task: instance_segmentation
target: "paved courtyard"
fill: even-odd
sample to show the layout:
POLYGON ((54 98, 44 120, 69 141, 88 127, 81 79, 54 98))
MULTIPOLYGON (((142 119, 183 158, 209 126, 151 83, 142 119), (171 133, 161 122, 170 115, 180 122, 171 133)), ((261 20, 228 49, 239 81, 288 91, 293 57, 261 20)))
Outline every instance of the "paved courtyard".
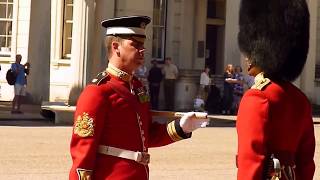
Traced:
MULTIPOLYGON (((68 172, 71 165, 71 160, 69 154, 69 145, 71 130, 71 126, 55 126, 48 122, 42 123, 38 121, 28 121, 30 122, 18 121, 13 126, 11 121, 0 121, 0 168, 1 180, 64 180, 68 179, 68 172)), ((150 150, 152 156, 150 168, 151 169, 150 180, 157 180, 229 180, 236 179, 235 155, 237 145, 235 128, 229 124, 224 124, 219 127, 213 127, 201 129, 195 132, 192 139, 180 142, 163 147, 150 150)), ((317 166, 320 167, 320 125, 316 125, 315 128, 317 138, 316 161, 317 166)), ((316 171, 315 179, 320 180, 320 171, 318 167, 316 171)))

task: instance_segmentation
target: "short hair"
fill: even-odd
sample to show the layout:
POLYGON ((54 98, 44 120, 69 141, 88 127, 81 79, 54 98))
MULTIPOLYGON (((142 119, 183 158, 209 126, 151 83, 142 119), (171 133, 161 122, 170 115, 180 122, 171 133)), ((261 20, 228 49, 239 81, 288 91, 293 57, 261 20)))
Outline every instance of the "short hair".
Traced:
POLYGON ((230 66, 232 67, 231 71, 233 71, 234 68, 232 64, 227 64, 225 67, 225 72, 228 71, 230 66))
POLYGON ((255 65, 261 68, 265 75, 267 77, 273 80, 281 80, 294 81, 301 73, 306 61, 309 45, 309 13, 307 4, 305 0, 242 0, 240 5, 239 24, 240 30, 238 34, 238 42, 241 52, 255 65))
POLYGON ((171 58, 172 57, 166 57, 164 62, 167 63, 171 64, 174 63, 171 58))
POLYGON ((238 65, 234 67, 236 68, 235 69, 239 68, 240 72, 242 72, 242 67, 238 65))
POLYGON ((20 58, 21 60, 22 56, 21 54, 20 54, 16 54, 16 58, 20 58))
POLYGON ((121 43, 123 39, 121 37, 117 36, 106 36, 105 39, 105 46, 107 50, 108 56, 108 58, 111 54, 112 46, 112 42, 116 41, 117 42, 121 43))

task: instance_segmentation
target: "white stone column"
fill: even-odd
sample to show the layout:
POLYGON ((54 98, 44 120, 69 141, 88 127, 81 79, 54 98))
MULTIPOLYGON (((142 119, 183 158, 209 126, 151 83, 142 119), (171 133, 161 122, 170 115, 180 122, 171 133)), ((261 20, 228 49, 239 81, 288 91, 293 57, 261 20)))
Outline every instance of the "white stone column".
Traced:
POLYGON ((93 39, 94 39, 93 43, 91 47, 92 55, 90 59, 91 59, 91 73, 89 78, 92 79, 98 73, 102 71, 106 68, 108 61, 106 55, 107 53, 105 49, 104 42, 105 34, 105 30, 106 29, 101 26, 101 21, 110 18, 114 17, 115 13, 115 0, 96 0, 95 17, 95 22, 93 25, 95 29, 93 35, 93 39))
MULTIPOLYGON (((181 17, 180 15, 181 21, 180 19, 181 26, 177 29, 175 30, 179 30, 179 33, 175 34, 179 37, 176 38, 180 40, 180 45, 179 49, 175 49, 179 51, 180 51, 179 58, 176 62, 179 66, 179 68, 184 69, 194 69, 194 52, 193 50, 196 45, 195 37, 194 36, 194 32, 196 28, 195 25, 195 9, 196 3, 194 0, 191 0, 187 1, 183 1, 181 4, 181 17)), ((179 27, 174 27, 177 28, 179 27)))
POLYGON ((318 5, 318 1, 314 0, 308 0, 309 9, 310 15, 310 34, 309 47, 309 51, 306 63, 303 71, 300 77, 300 84, 298 85, 307 96, 309 98, 311 102, 314 102, 316 98, 315 95, 315 85, 314 81, 315 77, 315 70, 316 56, 317 26, 318 17, 317 16, 318 5))
POLYGON ((205 65, 205 58, 206 38, 206 30, 207 10, 207 0, 195 0, 195 15, 194 34, 194 39, 195 39, 194 43, 194 47, 193 52, 194 50, 193 56, 194 54, 193 61, 193 65, 194 69, 203 69, 205 65), (200 44, 203 45, 203 50, 202 47, 199 47, 200 44), (197 55, 202 55, 200 54, 202 53, 203 57, 197 55), (197 52, 199 51, 203 51, 204 52, 197 52))
MULTIPOLYGON (((50 0, 32 0, 31 4, 30 25, 28 45, 28 61, 31 65, 30 75, 28 77, 28 83, 27 88, 32 97, 32 101, 35 103, 40 103, 44 100, 45 101, 49 101, 49 92, 50 70, 50 14, 50 0)), ((24 27, 20 27, 21 29, 24 27)))
POLYGON ((88 13, 87 15, 88 7, 86 1, 87 0, 77 0, 79 1, 74 1, 73 14, 73 21, 72 40, 72 44, 71 55, 72 53, 71 62, 71 68, 72 66, 74 80, 73 81, 73 85, 82 87, 85 85, 86 73, 86 64, 88 53, 87 46, 88 48, 88 13))
POLYGON ((181 44, 180 34, 181 35, 183 30, 181 25, 182 7, 182 1, 176 1, 168 0, 167 11, 167 16, 166 37, 166 57, 171 57, 173 61, 176 65, 180 66, 179 62, 180 60, 180 53, 182 53, 180 48, 181 44))
POLYGON ((241 64, 240 59, 241 59, 240 52, 237 41, 237 36, 239 29, 238 21, 239 15, 240 0, 226 0, 226 18, 225 23, 226 21, 225 28, 225 35, 224 58, 225 60, 222 69, 226 64, 231 63, 235 65, 239 65, 241 64))
POLYGON ((88 69, 90 59, 89 59, 91 51, 90 50, 94 29, 93 25, 95 21, 94 11, 95 7, 95 1, 91 0, 78 0, 74 1, 73 23, 72 40, 72 44, 71 55, 72 53, 71 62, 71 70, 73 78, 73 82, 69 97, 69 103, 74 104, 80 93, 82 89, 87 83, 88 69))

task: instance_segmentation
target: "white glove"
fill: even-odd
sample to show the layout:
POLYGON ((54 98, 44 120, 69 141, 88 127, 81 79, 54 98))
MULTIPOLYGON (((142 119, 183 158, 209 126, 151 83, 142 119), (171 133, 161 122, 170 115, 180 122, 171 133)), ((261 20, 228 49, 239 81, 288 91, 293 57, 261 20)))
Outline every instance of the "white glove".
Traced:
MULTIPOLYGON (((189 133, 201 127, 206 127, 208 125, 209 121, 209 119, 207 118, 197 118, 195 114, 195 112, 188 112, 183 115, 180 120, 180 125, 182 129, 185 133, 189 133)), ((205 115, 206 117, 206 112, 205 115)))

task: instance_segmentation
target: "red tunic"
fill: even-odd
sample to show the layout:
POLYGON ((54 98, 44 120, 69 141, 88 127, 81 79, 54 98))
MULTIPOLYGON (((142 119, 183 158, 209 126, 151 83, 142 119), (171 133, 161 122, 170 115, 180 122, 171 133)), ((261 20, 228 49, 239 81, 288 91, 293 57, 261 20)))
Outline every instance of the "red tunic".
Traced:
MULTIPOLYGON (((138 107, 141 111, 140 113, 141 131, 138 124, 137 113, 130 102, 120 94, 113 90, 108 83, 112 82, 124 87, 130 95, 129 84, 113 76, 108 75, 99 85, 88 85, 84 90, 78 100, 75 116, 75 123, 71 143, 71 155, 73 160, 73 164, 70 173, 70 180, 74 180, 90 178, 96 180, 119 180, 123 179, 130 180, 144 180, 148 179, 148 167, 138 163, 135 161, 113 156, 97 153, 97 149, 99 145, 105 145, 133 151, 144 151, 142 140, 144 138, 145 153, 148 147, 156 147, 165 145, 174 142, 167 129, 167 124, 160 124, 153 122, 149 108, 149 102, 138 102, 138 107), (77 124, 82 124, 82 130, 77 124), (88 121, 89 118, 93 121, 88 121)), ((143 86, 137 79, 132 79, 133 89, 137 90, 143 86)), ((131 95, 138 99, 137 95, 131 95)))
POLYGON ((315 140, 311 106, 308 100, 302 92, 291 83, 279 83, 271 82, 260 89, 251 89, 246 92, 241 101, 237 117, 238 151, 237 160, 238 172, 237 176, 239 180, 257 180, 266 179, 264 171, 266 159, 272 154, 280 160, 280 164, 290 166, 296 165, 295 171, 297 180, 312 180, 315 169, 315 165, 313 160, 315 149, 315 140))

